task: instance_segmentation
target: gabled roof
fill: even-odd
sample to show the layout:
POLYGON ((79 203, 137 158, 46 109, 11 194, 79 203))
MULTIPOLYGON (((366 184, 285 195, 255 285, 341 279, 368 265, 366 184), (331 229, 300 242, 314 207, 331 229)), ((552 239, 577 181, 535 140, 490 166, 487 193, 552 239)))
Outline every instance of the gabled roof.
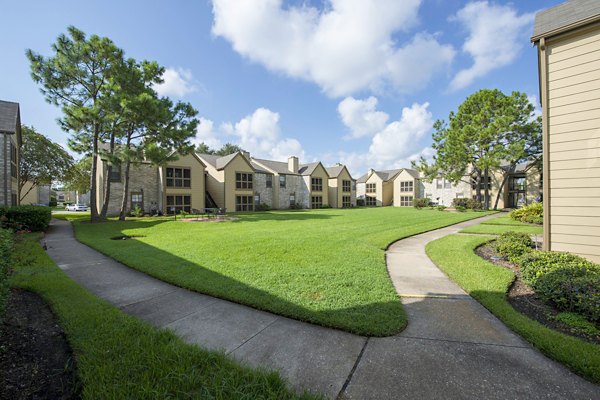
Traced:
POLYGON ((316 168, 320 165, 325 171, 325 172, 329 178, 329 175, 327 171, 323 165, 319 162, 312 162, 314 163, 304 164, 299 166, 299 173, 300 175, 309 176, 313 174, 316 168))
POLYGON ((394 170, 374 171, 374 173, 378 176, 384 181, 388 181, 392 179, 399 173, 403 170, 401 169, 394 169, 394 170))
POLYGON ((250 163, 256 173, 273 174, 272 172, 267 170, 266 168, 261 165, 257 164, 254 160, 253 158, 252 160, 251 158, 250 163))
POLYGON ((404 168, 403 170, 410 174, 414 179, 419 179, 420 177, 420 176, 419 172, 413 169, 404 168))
POLYGON ((558 34, 570 29, 590 23, 600 19, 600 1, 596 0, 571 0, 540 12, 536 13, 533 33, 531 41, 536 42, 542 38, 558 34))
MULTIPOLYGON (((236 152, 226 156, 222 156, 206 154, 198 154, 198 158, 199 157, 206 162, 215 168, 219 170, 223 169, 240 153, 236 152)), ((249 162, 248 160, 245 161, 249 162)))
POLYGON ((21 129, 20 114, 19 103, 11 102, 0 100, 0 133, 13 134, 18 134, 20 141, 21 129))
POLYGON ((327 172, 331 178, 335 178, 339 176, 340 173, 344 170, 345 166, 341 165, 337 165, 332 167, 327 167, 325 168, 327 172))
POLYGON ((266 168, 275 173, 280 174, 284 174, 297 175, 292 172, 288 169, 288 163, 284 162, 270 160, 260 159, 253 158, 252 160, 255 161, 265 167, 261 168, 266 168))
POLYGON ((357 183, 365 183, 367 180, 369 176, 369 173, 367 173, 363 175, 357 179, 357 183))

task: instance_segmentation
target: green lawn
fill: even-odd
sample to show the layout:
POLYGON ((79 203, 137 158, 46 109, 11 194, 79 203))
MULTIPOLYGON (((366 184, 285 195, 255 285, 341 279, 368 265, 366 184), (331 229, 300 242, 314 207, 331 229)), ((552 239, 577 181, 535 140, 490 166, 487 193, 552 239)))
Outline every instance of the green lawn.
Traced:
POLYGON ((600 383, 600 346, 572 337, 550 329, 532 320, 515 310, 507 301, 506 294, 514 278, 513 272, 485 261, 474 253, 474 249, 480 245, 494 238, 490 236, 473 236, 449 235, 428 244, 426 250, 428 255, 439 268, 508 326, 550 357, 562 363, 574 371, 596 383, 600 383))
MULTIPOLYGON (((58 318, 75 356, 77 375, 82 387, 82 399, 277 399, 300 398, 289 391, 279 375, 241 366, 220 353, 207 351, 184 342, 168 330, 158 330, 136 318, 127 315, 83 289, 64 274, 46 254, 37 241, 40 237, 35 234, 18 237, 14 254, 15 261, 11 285, 40 294, 47 301, 58 318)), ((304 394, 305 399, 314 398, 304 394)))
POLYGON ((543 232, 542 226, 530 224, 528 224, 513 220, 507 216, 503 216, 486 221, 485 221, 480 224, 464 229, 459 232, 463 233, 490 234, 501 234, 510 231, 541 235, 543 232))
MULTIPOLYGON (((366 335, 383 336, 399 332, 406 324, 406 316, 388 275, 384 258, 384 249, 395 240, 484 215, 476 212, 457 213, 388 207, 342 210, 284 211, 240 214, 237 222, 206 223, 184 222, 163 218, 92 224, 74 220, 77 239, 134 268, 176 285, 294 318, 366 335), (134 240, 110 240, 119 235, 142 235, 134 240)), ((66 217, 80 220, 84 217, 66 217)))

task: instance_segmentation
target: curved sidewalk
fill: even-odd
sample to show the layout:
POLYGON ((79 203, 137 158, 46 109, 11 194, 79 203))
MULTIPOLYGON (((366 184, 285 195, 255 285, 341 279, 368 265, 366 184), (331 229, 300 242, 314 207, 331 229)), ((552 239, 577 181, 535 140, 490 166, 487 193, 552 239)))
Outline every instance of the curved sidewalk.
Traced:
POLYGON ((409 316, 409 327, 398 335, 385 338, 367 338, 294 320, 176 287, 129 268, 76 241, 70 223, 54 219, 46 238, 48 253, 68 275, 82 286, 128 313, 145 320, 158 327, 171 329, 185 340, 209 349, 220 350, 249 365, 276 370, 298 391, 306 390, 324 395, 328 398, 353 399, 373 399, 434 398, 457 399, 551 398, 590 399, 599 397, 600 389, 542 355, 513 333, 438 270, 425 255, 424 247, 427 242, 480 222, 478 219, 405 239, 391 245, 386 254, 389 272, 409 316))

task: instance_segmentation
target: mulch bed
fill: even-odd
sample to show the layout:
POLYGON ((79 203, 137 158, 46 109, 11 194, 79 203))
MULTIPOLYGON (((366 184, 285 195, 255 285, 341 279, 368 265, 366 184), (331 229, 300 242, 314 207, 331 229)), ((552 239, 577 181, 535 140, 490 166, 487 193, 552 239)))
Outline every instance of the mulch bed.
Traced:
POLYGON ((220 222, 235 221, 239 221, 240 219, 236 217, 193 217, 189 218, 185 218, 179 219, 180 221, 187 222, 220 222))
POLYGON ((56 318, 46 303, 36 294, 20 290, 13 290, 7 301, 3 325, 0 325, 0 400, 35 399, 80 399, 80 394, 72 353, 62 330, 56 318))
POLYGON ((577 337, 592 343, 600 344, 600 337, 573 330, 570 326, 552 318, 561 312, 543 301, 534 291, 529 285, 522 281, 519 268, 515 265, 501 258, 495 251, 493 242, 478 247, 475 251, 477 255, 492 263, 503 267, 509 269, 514 272, 517 277, 509 289, 507 296, 509 303, 518 311, 530 318, 544 325, 549 328, 556 330, 568 335, 577 337))

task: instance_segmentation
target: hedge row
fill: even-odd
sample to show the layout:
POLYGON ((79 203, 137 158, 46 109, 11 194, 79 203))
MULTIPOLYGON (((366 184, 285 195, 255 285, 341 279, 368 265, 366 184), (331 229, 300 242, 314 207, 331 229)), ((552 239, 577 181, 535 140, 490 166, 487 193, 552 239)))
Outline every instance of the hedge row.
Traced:
POLYGON ((483 209, 483 206, 481 202, 471 198, 454 198, 452 202, 452 206, 457 209, 464 209, 479 210, 483 209))
POLYGON ((11 263, 11 259, 13 243, 12 231, 0 228, 0 325, 4 316, 5 302, 9 292, 8 274, 11 263))
POLYGON ((507 232, 499 237, 496 242, 496 251, 510 261, 519 265, 523 280, 531 285, 537 294, 544 300, 555 305, 560 310, 575 312, 584 316, 592 322, 600 323, 600 266, 581 257, 570 253, 543 251, 534 251, 532 239, 526 234, 511 232, 507 232))
POLYGON ((0 207, 0 221, 3 228, 8 228, 18 230, 43 231, 48 228, 51 218, 51 208, 43 206, 23 205, 24 206, 4 207, 0 207))

